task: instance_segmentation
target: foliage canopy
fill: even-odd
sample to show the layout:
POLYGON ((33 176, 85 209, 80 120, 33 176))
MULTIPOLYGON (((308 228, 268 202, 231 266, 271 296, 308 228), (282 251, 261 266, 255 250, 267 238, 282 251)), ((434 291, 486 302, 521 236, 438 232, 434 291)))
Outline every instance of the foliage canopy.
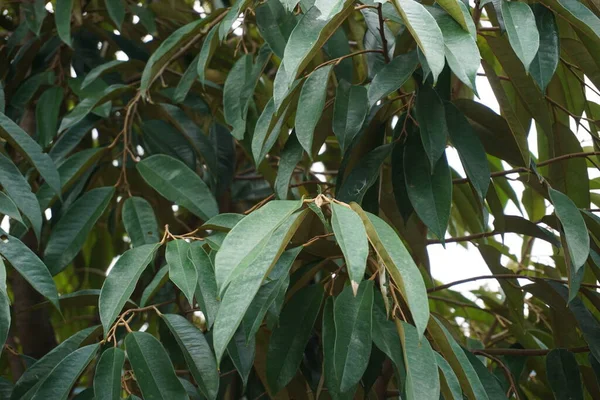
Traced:
MULTIPOLYGON (((542 0, 538 3, 502 0, 460 1, 243 0, 231 1, 28 0, 0 2, 0 214, 3 218, 0 236, 0 399, 231 399, 396 398, 420 400, 455 399, 600 399, 600 216, 600 174, 600 5, 597 0, 542 0), (491 274, 443 284, 431 274, 428 246, 457 242, 480 254, 491 274), (469 293, 456 290, 455 284, 495 280, 500 290, 484 286, 469 293), (534 243, 547 243, 553 254, 545 260, 535 258, 534 243), (476 97, 496 98, 498 113, 480 102, 476 97), (504 237, 520 237, 521 249, 505 244, 504 237)), ((461 260, 447 260, 447 269, 465 268, 461 260)))

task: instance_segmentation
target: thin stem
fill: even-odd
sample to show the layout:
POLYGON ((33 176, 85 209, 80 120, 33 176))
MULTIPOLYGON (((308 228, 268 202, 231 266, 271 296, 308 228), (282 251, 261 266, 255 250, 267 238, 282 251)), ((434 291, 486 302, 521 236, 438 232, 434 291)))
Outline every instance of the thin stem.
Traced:
MULTIPOLYGON (((527 279, 531 281, 550 281, 568 284, 568 281, 559 279, 550 278, 534 277, 525 275, 513 274, 498 274, 496 275, 485 275, 468 278, 452 282, 434 287, 427 290, 428 293, 431 293, 447 289, 454 286, 461 284, 480 280, 497 279, 527 279)), ((581 286, 593 288, 600 288, 600 286, 593 284, 581 283, 581 286)))
MULTIPOLYGON (((480 354, 486 356, 490 355, 494 355, 531 356, 545 356, 549 353, 555 349, 529 349, 507 348, 487 348, 483 349, 474 349, 470 351, 475 354, 480 354)), ((587 345, 582 347, 569 348, 565 349, 573 353, 583 353, 591 351, 587 345)))

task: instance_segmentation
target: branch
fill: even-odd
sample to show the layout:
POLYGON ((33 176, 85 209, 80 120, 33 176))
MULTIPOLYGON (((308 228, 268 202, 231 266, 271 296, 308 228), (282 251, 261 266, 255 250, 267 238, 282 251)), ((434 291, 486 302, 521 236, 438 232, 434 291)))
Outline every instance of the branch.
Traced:
MULTIPOLYGON (((513 274, 498 274, 496 275, 485 275, 468 278, 452 282, 434 287, 427 290, 428 294, 429 293, 435 292, 447 289, 453 286, 461 284, 480 280, 497 279, 527 279, 531 281, 551 281, 558 282, 564 284, 568 284, 568 281, 564 280, 544 277, 534 277, 525 275, 513 274)), ((582 286, 593 288, 600 288, 599 285, 585 283, 581 283, 581 287, 582 286)))
POLYGON ((378 3, 377 10, 379 22, 379 28, 382 45, 383 54, 384 56, 385 62, 387 65, 390 61, 390 60, 388 52, 388 44, 387 40, 385 36, 385 23, 383 15, 382 7, 382 3, 378 3))
MULTIPOLYGON (((480 354, 485 356, 492 355, 502 355, 525 356, 544 356, 555 349, 529 349, 507 348, 487 348, 485 349, 474 349, 470 351, 474 354, 480 354)), ((591 351, 588 346, 582 346, 584 347, 567 348, 567 350, 573 353, 583 353, 591 351)))
MULTIPOLYGON (((459 237, 451 238, 444 240, 444 243, 450 243, 470 241, 502 234, 504 232, 493 231, 491 232, 486 232, 480 233, 459 237)), ((430 239, 432 240, 427 240, 426 245, 437 244, 443 243, 438 239, 430 239)))

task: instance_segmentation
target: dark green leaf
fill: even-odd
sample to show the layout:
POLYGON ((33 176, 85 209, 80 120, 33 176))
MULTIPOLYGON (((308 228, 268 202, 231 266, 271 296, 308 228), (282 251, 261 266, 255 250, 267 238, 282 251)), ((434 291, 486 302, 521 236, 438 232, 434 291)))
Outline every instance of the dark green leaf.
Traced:
POLYGON ((416 116, 420 131, 421 139, 423 146, 431 165, 431 171, 433 171, 438 160, 441 158, 445 151, 448 132, 446 121, 444 105, 437 93, 431 86, 423 85, 418 89, 416 100, 416 116))
POLYGON ((105 0, 105 5, 108 13, 111 19, 116 26, 119 31, 122 25, 125 18, 125 5, 123 0, 105 0))
POLYGON ((327 94, 327 85, 330 73, 333 66, 330 64, 316 70, 309 75, 301 90, 300 96, 296 113, 295 122, 296 133, 298 137, 298 140, 307 153, 312 157, 313 138, 315 130, 323 111, 327 94))
POLYGON ((279 199, 287 199, 290 182, 290 180, 296 168, 297 164, 301 161, 303 153, 303 149, 298 140, 296 133, 292 133, 289 137, 282 151, 279 163, 277 175, 275 182, 275 189, 279 199))
POLYGON ((205 38, 200 52, 198 57, 197 72, 198 77, 200 81, 204 86, 205 83, 205 74, 206 70, 215 51, 217 47, 219 42, 218 37, 216 34, 218 30, 218 25, 210 30, 207 34, 205 38))
POLYGON ((256 342, 255 337, 251 337, 247 342, 242 328, 238 329, 227 347, 227 351, 231 360, 232 361, 242 380, 244 388, 246 387, 249 375, 252 370, 254 362, 256 350, 256 342))
POLYGON ((58 131, 58 118, 63 99, 63 89, 59 87, 51 87, 44 92, 39 99, 36 108, 36 118, 37 140, 41 147, 46 148, 52 140, 53 141, 58 131))
POLYGON ((8 216, 11 218, 24 224, 17 206, 11 198, 7 196, 4 192, 0 192, 0 214, 8 216))
POLYGON ((296 23, 296 18, 294 14, 287 11, 282 5, 280 0, 268 0, 262 6, 255 8, 257 26, 262 36, 276 55, 280 58, 283 58, 286 44, 289 37, 296 23))
POLYGON ((157 293, 168 280, 168 271, 169 269, 167 265, 160 268, 152 280, 144 290, 140 299, 140 307, 146 306, 151 298, 157 293))
POLYGON ((178 239, 168 242, 165 254, 166 260, 169 266, 169 275, 170 279, 182 292, 188 300, 190 305, 194 304, 193 298, 198 278, 198 273, 195 266, 188 257, 188 252, 190 248, 190 243, 183 239, 178 239))
POLYGON ((131 240, 132 245, 135 247, 145 244, 152 244, 160 241, 158 230, 158 224, 151 205, 143 198, 134 196, 126 200, 123 205, 122 214, 123 224, 131 240))
POLYGON ((532 8, 535 18, 537 29, 539 32, 539 49, 531 63, 529 70, 532 76, 542 91, 544 93, 558 65, 560 53, 558 33, 558 27, 556 23, 554 14, 548 9, 540 4, 534 4, 532 8))
POLYGON ((345 81, 341 81, 337 88, 334 107, 333 130, 337 138, 343 153, 346 151, 354 139, 360 131, 367 114, 367 105, 368 101, 367 94, 367 90, 362 86, 354 86, 345 81))
POLYGON ((463 394, 458 379, 455 374, 450 365, 439 353, 435 352, 436 361, 439 369, 441 372, 441 391, 445 399, 450 400, 463 400, 463 394))
POLYGON ((502 14, 510 43, 515 52, 524 65, 526 71, 529 71, 530 65, 538 51, 540 43, 540 38, 534 14, 528 4, 516 1, 502 1, 502 14))
POLYGON ((366 230, 359 215, 346 205, 341 205, 337 203, 331 204, 332 216, 331 222, 334 234, 346 261, 346 266, 351 282, 353 293, 356 295, 359 285, 363 278, 365 272, 369 248, 366 230))
POLYGON ((574 354, 565 349, 553 349, 546 357, 546 368, 548 376, 548 381, 557 400, 575 400, 584 399, 581 379, 578 364, 574 354))
POLYGON ((91 84, 97 80, 101 75, 109 73, 117 69, 126 63, 123 61, 117 60, 113 60, 99 65, 89 71, 81 83, 80 90, 83 90, 89 86, 91 90, 91 84))
POLYGON ((368 91, 368 102, 371 107, 383 98, 400 88, 411 76, 418 64, 417 51, 412 52, 395 57, 390 63, 385 65, 376 75, 370 85, 368 91))
POLYGON ((121 375, 125 360, 125 352, 116 346, 108 349, 102 353, 97 365, 93 383, 94 385, 94 396, 96 400, 111 400, 120 399, 121 389, 121 375))

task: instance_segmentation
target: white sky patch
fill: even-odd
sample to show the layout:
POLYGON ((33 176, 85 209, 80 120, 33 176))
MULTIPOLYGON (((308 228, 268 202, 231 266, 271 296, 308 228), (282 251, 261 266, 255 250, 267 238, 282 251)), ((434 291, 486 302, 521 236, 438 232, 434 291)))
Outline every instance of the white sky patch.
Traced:
POLYGON ((133 15, 132 22, 134 24, 138 24, 140 20, 138 16, 137 15, 133 15))
POLYGON ((44 212, 45 217, 47 221, 50 221, 52 218, 52 210, 49 208, 47 208, 44 212))
POLYGON ((154 39, 152 35, 148 34, 142 38, 142 41, 145 43, 147 43, 153 40, 154 39))
POLYGON ((311 168, 311 172, 313 172, 314 173, 316 178, 321 181, 325 183, 326 179, 325 175, 321 174, 319 174, 319 172, 323 172, 325 171, 325 167, 323 163, 321 162, 317 162, 312 164, 311 168))
POLYGON ((10 228, 10 219, 8 216, 4 216, 1 221, 0 224, 0 229, 1 229, 6 232, 9 232, 10 228))
POLYGON ((128 61, 129 59, 129 58, 124 52, 119 50, 120 51, 115 52, 115 56, 117 60, 124 61, 128 61))

